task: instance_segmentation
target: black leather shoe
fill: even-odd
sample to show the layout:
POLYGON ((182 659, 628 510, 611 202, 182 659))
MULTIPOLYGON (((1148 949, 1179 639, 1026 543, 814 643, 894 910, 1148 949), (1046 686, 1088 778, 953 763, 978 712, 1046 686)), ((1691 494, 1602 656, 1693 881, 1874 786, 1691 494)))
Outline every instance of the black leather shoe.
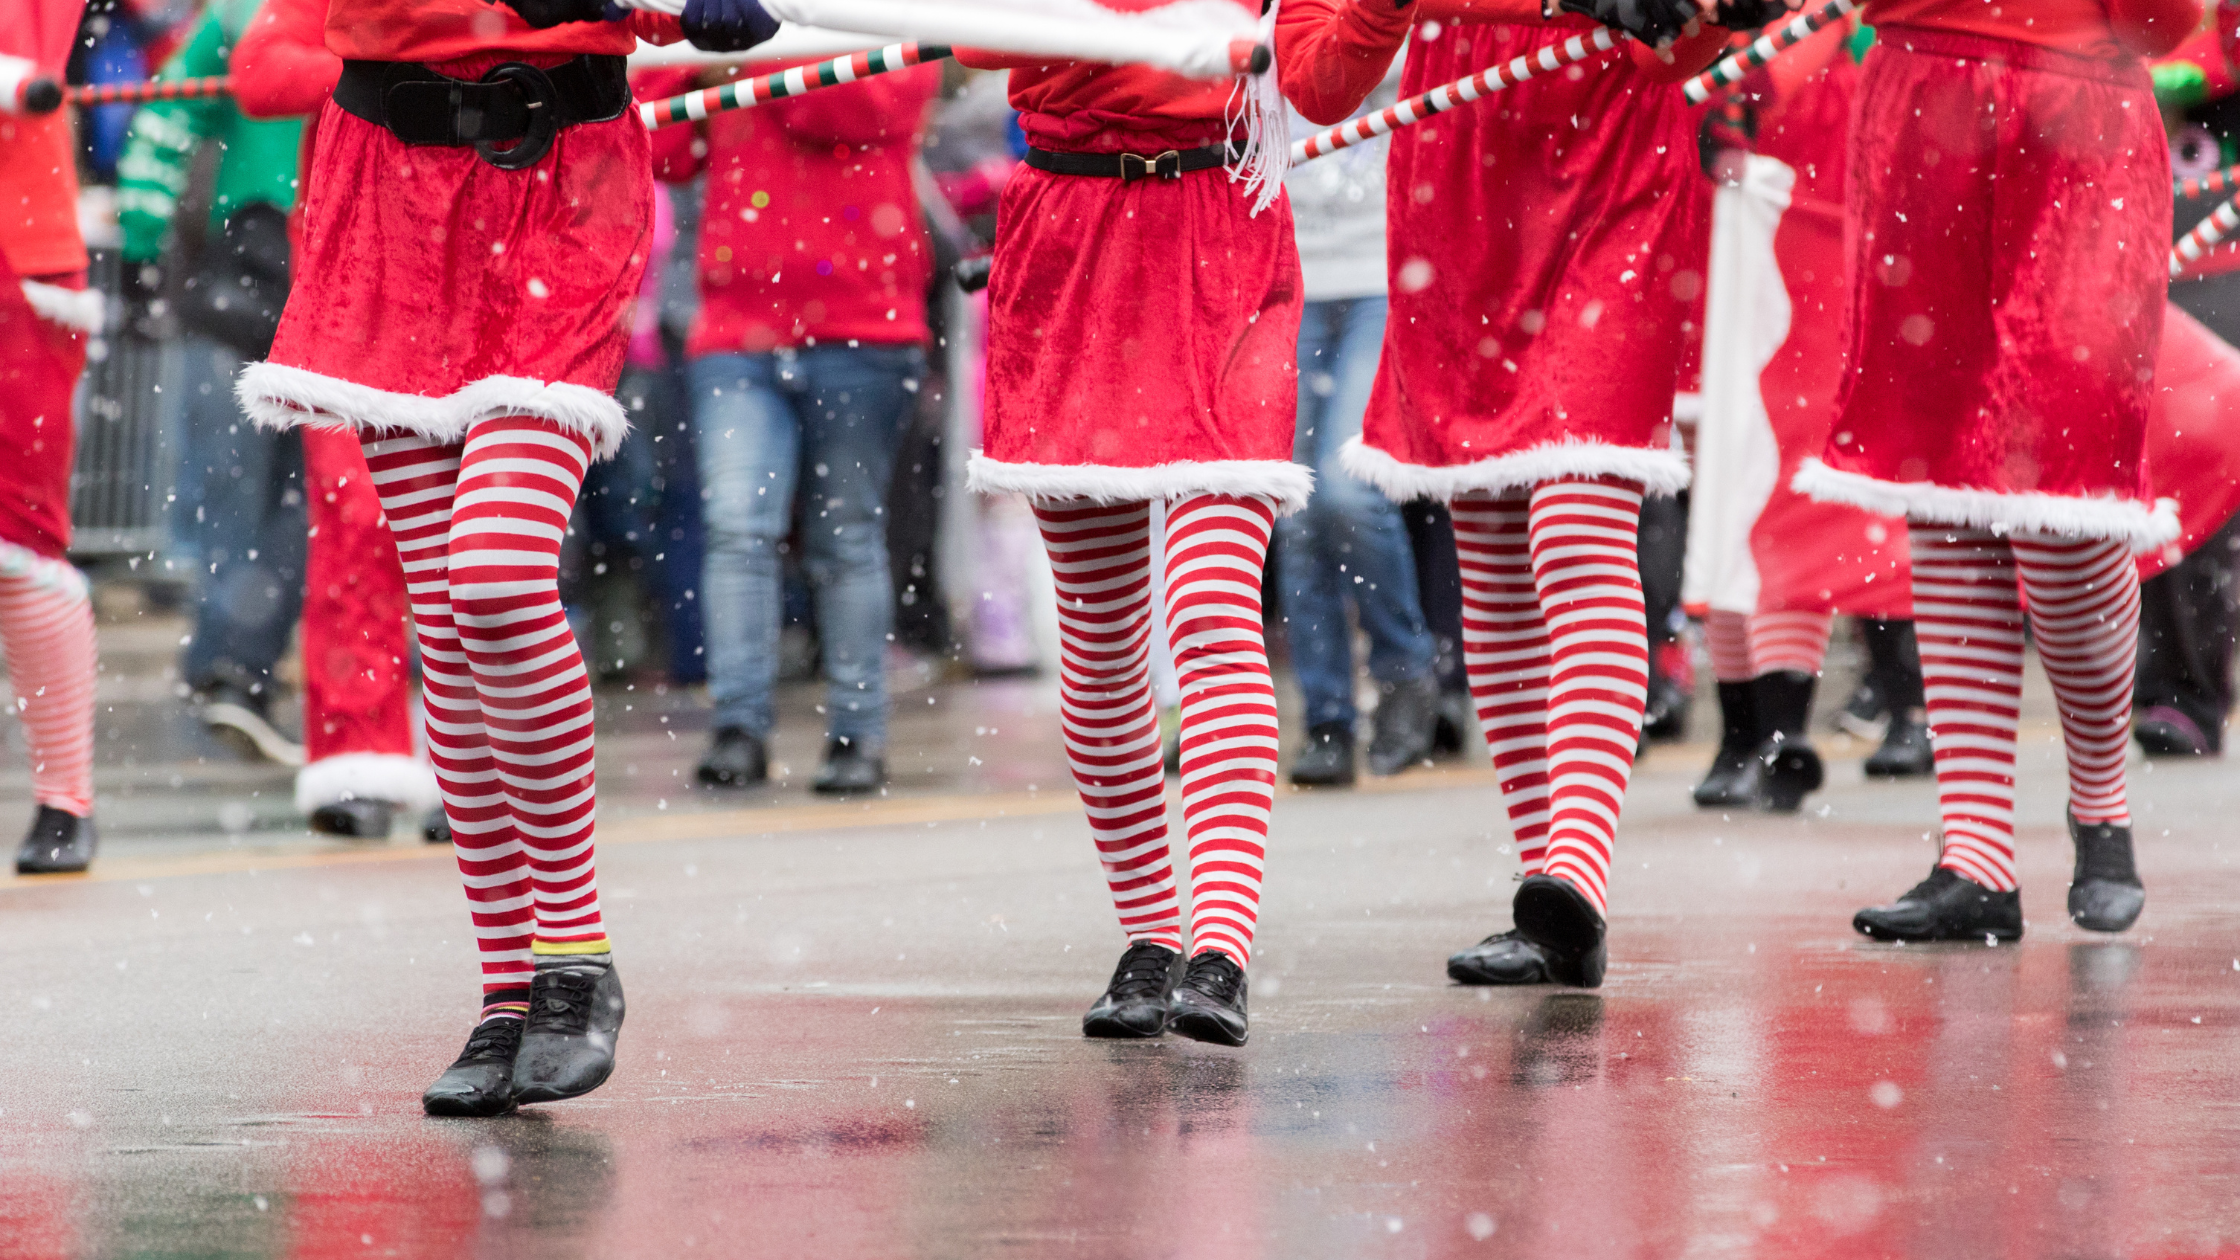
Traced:
POLYGON ((1354 734, 1349 723, 1331 722, 1310 727, 1306 741, 1295 756, 1289 774, 1290 781, 1297 786, 1325 787, 1352 786, 1356 780, 1354 734))
POLYGON ((1382 777, 1395 774, 1431 759, 1437 735, 1439 693, 1435 679, 1427 677, 1382 686, 1380 701, 1372 717, 1372 737, 1365 757, 1371 774, 1382 777))
POLYGON ((1446 968, 1449 978, 1462 985, 1516 985, 1557 983, 1552 973, 1552 956, 1550 950, 1512 930, 1490 936, 1476 945, 1451 955, 1446 968))
POLYGON ((15 868, 17 874, 79 873, 88 869, 98 847, 98 836, 91 816, 80 818, 56 807, 41 804, 18 851, 15 868))
POLYGON ((696 767, 696 778, 702 784, 721 787, 743 787, 765 783, 768 775, 766 747, 761 739, 741 728, 725 727, 715 731, 709 748, 696 767))
POLYGON ((431 844, 453 844, 453 833, 446 811, 439 805, 424 816, 421 832, 424 842, 431 844))
POLYGON ((2135 868, 2131 828, 2111 823, 2082 824, 2071 813, 2067 821, 2075 850, 2073 878, 2067 900, 2069 915, 2079 927, 2098 932, 2121 932, 2133 926, 2144 907, 2144 890, 2135 868))
POLYGON ((1094 1038, 1141 1039, 1159 1037, 1167 1028, 1170 998, 1184 971, 1181 953, 1150 942, 1140 942, 1130 945, 1122 955, 1107 990, 1083 1017, 1083 1035, 1094 1038))
POLYGON ((1546 954, 1546 970, 1550 982, 1584 988, 1600 987, 1607 965, 1605 920, 1578 889, 1565 880, 1543 874, 1530 876, 1520 883, 1513 902, 1512 915, 1517 935, 1539 947, 1546 954))
POLYGON ((1186 974, 1174 990, 1170 1002, 1169 1028, 1177 1034, 1197 1041, 1234 1046, 1243 1046, 1250 1036, 1247 1009, 1248 987, 1245 971, 1224 953, 1208 949, 1191 958, 1186 974))
POLYGON ((2008 942, 2019 940, 2024 932, 2018 891, 1993 892, 1940 865, 1930 876, 1891 904, 1863 909, 1854 916, 1854 929, 1876 940, 1921 942, 1986 940, 2008 942))
POLYGON ((396 806, 391 802, 368 799, 355 799, 331 803, 315 809, 309 817, 310 830, 319 833, 357 839, 386 840, 390 834, 396 806))
POLYGON ((512 1093, 514 1066, 523 1035, 523 1019, 502 1016, 477 1025, 461 1054, 423 1094, 424 1112, 437 1116, 487 1117, 502 1114, 515 1108, 512 1093))
POLYGON ((552 965, 540 964, 531 986, 530 1009, 513 1072, 513 1102, 523 1104, 561 1100, 591 1092, 607 1080, 613 1068, 617 1037, 626 1012, 622 988, 613 964, 589 965, 572 960, 552 965))
POLYGON ((1759 765, 1753 754, 1761 741, 1751 686, 1747 683, 1720 682, 1716 685, 1722 724, 1720 744, 1711 768, 1692 792, 1695 805, 1705 808, 1747 808, 1757 803, 1759 765))
POLYGON ((1891 716, 1880 745, 1864 762, 1863 769, 1866 776, 1880 778, 1928 777, 1935 773, 1934 753, 1929 729, 1924 714, 1917 710, 1891 716))
POLYGON ((819 794, 836 795, 859 794, 874 791, 886 784, 887 773, 884 759, 846 737, 837 737, 828 743, 824 761, 812 783, 813 790, 819 794))

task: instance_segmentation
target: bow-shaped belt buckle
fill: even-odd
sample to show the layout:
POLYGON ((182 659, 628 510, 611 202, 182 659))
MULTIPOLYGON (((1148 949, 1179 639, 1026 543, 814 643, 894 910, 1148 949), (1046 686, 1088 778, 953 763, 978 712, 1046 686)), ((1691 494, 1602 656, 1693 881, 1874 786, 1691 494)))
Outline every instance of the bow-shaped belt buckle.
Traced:
POLYGON ((1162 179, 1175 180, 1182 176, 1182 153, 1178 150, 1169 150, 1152 157, 1129 153, 1120 153, 1121 175, 1124 184, 1155 176, 1162 179))

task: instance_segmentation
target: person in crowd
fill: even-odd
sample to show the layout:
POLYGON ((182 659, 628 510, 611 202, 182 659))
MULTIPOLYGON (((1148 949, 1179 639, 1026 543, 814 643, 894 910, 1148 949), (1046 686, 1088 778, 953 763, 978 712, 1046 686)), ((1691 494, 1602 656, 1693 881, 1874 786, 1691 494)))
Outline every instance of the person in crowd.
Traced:
POLYGON ((361 0, 329 8, 325 42, 345 66, 320 120, 293 288, 269 358, 244 370, 237 388, 250 418, 269 427, 325 426, 356 431, 401 559, 423 662, 428 739, 473 917, 483 976, 481 1011, 464 1050, 422 1096, 431 1115, 484 1115, 589 1093, 609 1077, 626 1006, 596 888, 594 712, 588 675, 557 596, 558 553, 585 470, 620 442, 626 415, 613 394, 652 226, 648 137, 631 105, 624 60, 640 37, 743 50, 777 31, 756 0, 696 0, 682 19, 608 9, 596 0, 361 0))
MULTIPOLYGON (((86 362, 88 340, 103 329, 103 302, 86 284, 88 259, 77 216, 77 182, 69 115, 52 110, 42 114, 0 112, 0 303, 0 483, 0 646, 31 763, 34 816, 14 860, 19 875, 86 871, 95 855, 93 739, 96 666, 93 610, 85 577, 66 559, 71 537, 70 484, 74 448, 73 393, 86 362)), ((83 6, 82 0, 33 0, 0 28, 0 66, 15 78, 60 81, 83 6)))
MULTIPOLYGON (((305 747, 274 723, 275 674, 303 608, 308 523, 303 441, 296 433, 267 431, 247 422, 229 386, 245 360, 261 358, 269 348, 287 286, 287 217, 296 200, 302 123, 297 117, 250 119, 228 94, 146 104, 136 113, 118 168, 118 205, 128 298, 142 308, 170 293, 178 308, 184 355, 179 515, 192 534, 197 562, 194 627, 180 665, 203 721, 268 760, 302 767, 305 747), (159 275, 196 152, 205 143, 217 145, 218 161, 204 247, 192 275, 167 281, 159 275)), ((225 76, 231 52, 263 0, 215 0, 156 78, 225 76)))
MULTIPOLYGON (((1314 786, 1350 785, 1356 776, 1353 632, 1346 613, 1350 604, 1369 643, 1368 669, 1380 692, 1366 761, 1372 774, 1391 775, 1427 759, 1435 751, 1440 699, 1435 642, 1424 618, 1408 527, 1392 500, 1340 466, 1340 452, 1360 431, 1387 326, 1384 158, 1388 141, 1380 138, 1297 169, 1286 180, 1298 238, 1305 304, 1297 353, 1301 382, 1293 458, 1316 471, 1316 490, 1304 511, 1282 519, 1277 529, 1280 608, 1306 710, 1307 737, 1288 771, 1293 783, 1314 786)), ((1397 99, 1397 72, 1364 102, 1363 109, 1381 109, 1397 99)))
MULTIPOLYGON (((432 768, 414 753, 404 577, 358 442, 348 431, 313 428, 296 431, 303 449, 309 522, 301 633, 306 762, 296 779, 296 802, 316 832, 386 841, 400 807, 420 811, 422 834, 433 843, 450 838, 432 768)), ((248 119, 300 118, 320 111, 342 72, 341 60, 324 45, 325 0, 267 0, 239 32, 229 60, 236 106, 248 119)), ((308 150, 314 133, 305 128, 302 142, 308 150)), ((291 214, 291 237, 300 225, 291 214)))
MULTIPOLYGON (((821 794, 865 793, 885 785, 888 703, 885 670, 894 617, 885 510, 897 450, 924 377, 931 253, 910 168, 939 83, 939 67, 924 66, 713 117, 705 125, 705 203, 698 249, 701 305, 686 347, 702 493, 705 557, 700 594, 713 713, 712 743, 695 771, 703 784, 736 788, 766 781, 773 728, 781 620, 781 548, 795 535, 814 598, 826 687, 827 744, 812 786, 821 794)), ((683 127, 661 141, 672 178, 694 173, 673 151, 695 138, 683 127)))
POLYGON ((2122 932, 2143 910, 2123 766, 2140 614, 2135 551, 2170 541, 2177 522, 2155 509, 2144 456, 2168 280, 2165 259, 2171 232, 2167 146, 2142 57, 2169 51, 2198 26, 2199 0, 2114 0, 2039 10, 1958 0, 1870 0, 1861 11, 1878 36, 1863 65, 1848 168, 1852 312, 1837 420, 1823 456, 1800 469, 1795 487, 1820 499, 1906 516, 1910 527, 1915 614, 1939 787, 1942 851, 1929 877, 1891 903, 1860 910, 1853 925, 1876 939, 2013 941, 2024 931, 2014 852, 2014 772, 2025 622, 2035 637, 2060 709, 2069 770, 2068 821, 2076 858, 2067 909, 2086 930, 2122 932))
POLYGON ((966 66, 1004 69, 1029 149, 1003 193, 990 283, 984 447, 970 458, 968 484, 981 493, 1019 492, 1031 500, 1055 574, 1060 636, 1060 712, 1066 750, 1127 944, 1107 988, 1082 1021, 1088 1037, 1155 1037, 1167 1032, 1237 1046, 1249 1038, 1248 983, 1278 758, 1277 716, 1263 633, 1261 592, 1268 545, 1279 514, 1305 505, 1313 473, 1291 461, 1297 402, 1293 356, 1303 308, 1293 224, 1268 144, 1282 144, 1281 111, 1252 86, 1192 80, 1150 67, 1042 62, 963 49, 966 66), (1149 643, 1163 629, 1173 650, 1180 688, 1181 853, 1168 827, 1149 643), (1164 567, 1165 625, 1155 630, 1152 567, 1164 567), (1163 546, 1152 554, 1152 501, 1165 503, 1163 546), (1186 924, 1177 869, 1185 853, 1191 890, 1186 924))
MULTIPOLYGON (((1690 5, 1578 4, 1630 25, 1639 40, 1571 73, 1536 77, 1504 91, 1500 109, 1461 109, 1396 135, 1389 163, 1392 307, 1383 363, 1362 438, 1348 447, 1346 468, 1394 496, 1448 501, 1462 567, 1466 661, 1525 874, 1513 901, 1514 926, 1449 959, 1449 976, 1461 983, 1600 985, 1606 965, 1605 922, 1612 847, 1646 706, 1648 637, 1637 554, 1642 497, 1684 488, 1688 467, 1666 440, 1680 368, 1685 306, 1669 275, 1701 248, 1696 199, 1671 195, 1692 178, 1694 120, 1669 82, 1708 65, 1727 35, 1716 25, 1688 36, 1690 5)), ((1421 93, 1594 27, 1595 19, 1502 0, 1288 0, 1277 17, 1278 63, 1299 110, 1320 125, 1343 119, 1366 97, 1413 28, 1401 92, 1421 93)))

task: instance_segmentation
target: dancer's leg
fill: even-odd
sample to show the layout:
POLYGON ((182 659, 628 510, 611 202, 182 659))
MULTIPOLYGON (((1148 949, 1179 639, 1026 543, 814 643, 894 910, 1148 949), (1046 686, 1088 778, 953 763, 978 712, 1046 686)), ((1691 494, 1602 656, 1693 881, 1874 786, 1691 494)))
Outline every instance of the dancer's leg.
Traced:
POLYGON ((1541 872, 1548 828, 1548 800, 1546 716, 1550 663, 1547 631, 1533 579, 1528 532, 1529 501, 1522 494, 1501 498, 1474 494, 1449 504, 1462 589, 1461 623, 1464 665, 1525 876, 1541 872))
POLYGON ((2131 825, 2126 794, 2125 758, 2138 642, 2140 603, 2138 568, 2126 544, 2111 540, 2070 540, 2017 534, 2010 543, 2028 602, 2028 614, 2036 645, 2059 705, 2067 755, 2071 813, 2081 822, 2131 825))
POLYGON ((93 804, 92 763, 96 667, 94 622, 91 603, 82 584, 42 580, 37 576, 0 575, 0 649, 4 649, 8 680, 15 696, 15 709, 26 733, 35 802, 81 819, 91 815, 93 804))
POLYGON ((1996 893, 2017 888, 2013 848, 2014 775, 2023 650, 2023 615, 2018 602, 2014 556, 2006 540, 1983 530, 1946 526, 1916 526, 1912 531, 1915 619, 1936 766, 1943 845, 1938 865, 1996 893))
POLYGON ((1747 629, 1753 677, 1763 674, 1785 672, 1817 677, 1823 669, 1833 623, 1833 613, 1821 611, 1774 611, 1755 613, 1748 618, 1747 629))

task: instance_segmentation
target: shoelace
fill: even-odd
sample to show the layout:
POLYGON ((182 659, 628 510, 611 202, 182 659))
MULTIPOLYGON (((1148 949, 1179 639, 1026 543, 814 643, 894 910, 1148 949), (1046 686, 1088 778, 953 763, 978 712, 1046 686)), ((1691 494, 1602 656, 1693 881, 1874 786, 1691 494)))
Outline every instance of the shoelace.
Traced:
POLYGON ((540 1033, 579 1035, 587 1032, 591 1007, 600 973, 585 970, 565 969, 539 973, 533 987, 529 1020, 540 1033))
POLYGON ((1171 965, 1171 952, 1154 945, 1142 944, 1130 948, 1122 957, 1109 989, 1116 999, 1131 1000, 1160 996, 1166 991, 1171 965))
POLYGON ((1243 971, 1225 956, 1216 954, 1201 962, 1193 961, 1182 985, 1224 1005, 1233 1004, 1243 977, 1243 971))
POLYGON ((1932 900, 1946 888, 1961 877, 1945 868, 1938 867, 1925 879, 1898 900, 1902 901, 1927 902, 1932 900))
POLYGON ((517 1055, 524 1020, 512 1018, 500 1018, 486 1021, 475 1029, 459 1058, 460 1062, 495 1060, 512 1060, 517 1055))

